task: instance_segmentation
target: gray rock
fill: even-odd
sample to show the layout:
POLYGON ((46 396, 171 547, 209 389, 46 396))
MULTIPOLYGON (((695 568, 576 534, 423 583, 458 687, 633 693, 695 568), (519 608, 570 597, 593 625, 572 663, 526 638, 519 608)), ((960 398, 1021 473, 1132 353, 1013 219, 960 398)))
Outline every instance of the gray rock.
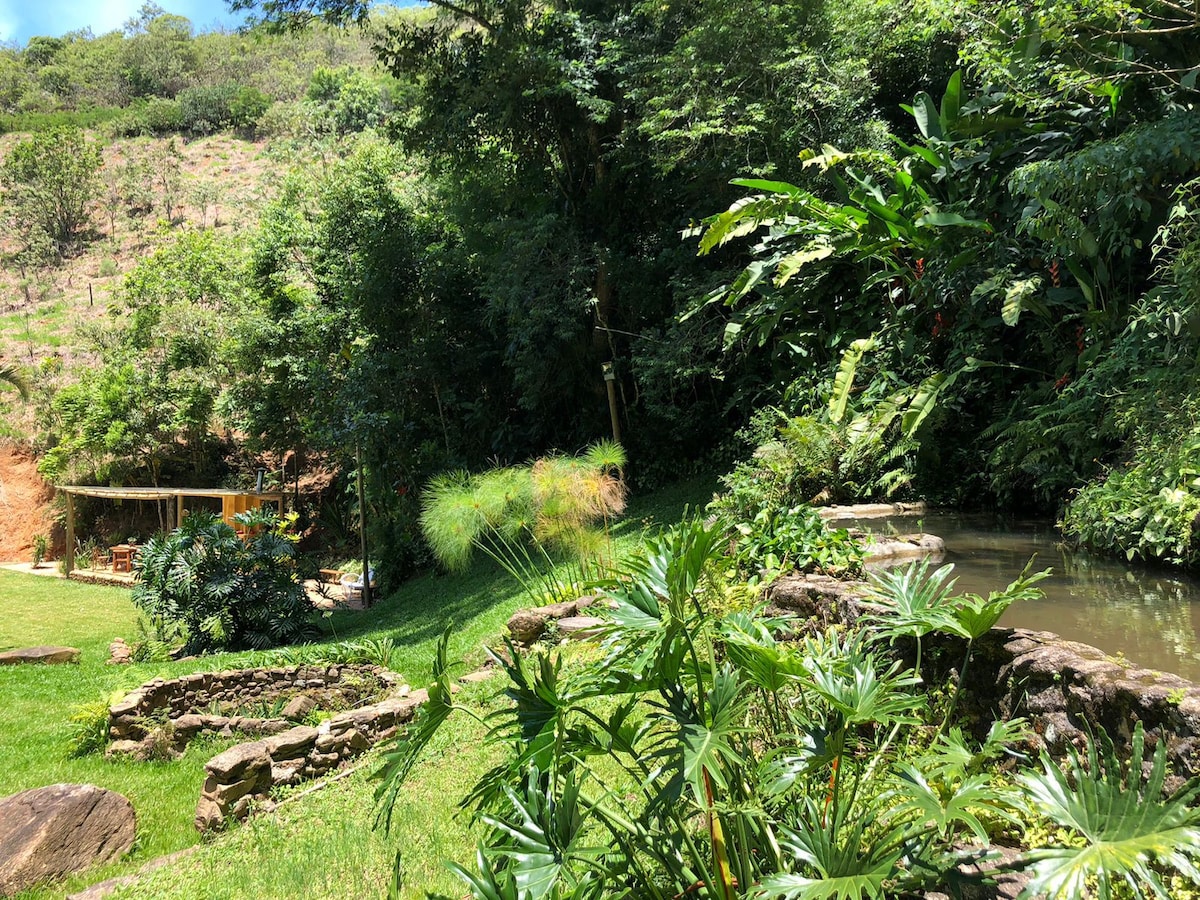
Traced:
POLYGON ((79 650, 75 648, 58 646, 38 646, 34 647, 13 650, 0 653, 0 665, 11 665, 35 663, 52 664, 63 664, 77 662, 80 654, 79 650))
POLYGON ((489 667, 480 669, 464 675, 457 680, 464 684, 468 684, 481 682, 490 679, 496 671, 493 667, 489 667))
POLYGON ((303 755, 312 747, 318 736, 318 730, 312 727, 300 725, 276 735, 265 738, 262 742, 272 760, 276 761, 295 758, 303 755))
POLYGON ((282 709, 281 716, 286 719, 293 721, 301 721, 317 708, 317 703, 313 698, 305 695, 300 695, 291 699, 282 709))
POLYGON ((135 815, 131 803, 120 794, 91 785, 57 784, 25 791, 0 800, 0 896, 11 896, 44 879, 55 879, 119 857, 131 847, 135 836, 135 815))
POLYGON ((540 610, 525 609, 519 610, 508 620, 507 627, 514 642, 521 644, 533 644, 540 638, 546 627, 547 617, 541 614, 540 610))
POLYGON ((206 765, 206 771, 220 783, 231 783, 241 779, 249 770, 270 769, 271 759, 264 741, 255 741, 237 745, 213 757, 206 765))
POLYGON ((118 757, 123 755, 141 759, 144 747, 141 741, 125 740, 116 740, 111 742, 105 750, 105 758, 111 758, 118 757))
POLYGON ((865 563, 869 565, 883 561, 914 559, 922 557, 941 559, 945 552, 945 542, 938 536, 927 534, 911 534, 877 540, 865 545, 865 563))
POLYGON ((573 616, 558 620, 558 627, 561 634, 573 640, 585 640, 596 637, 605 623, 602 619, 590 616, 573 616))
POLYGON ((575 616, 578 610, 578 601, 565 601, 557 603, 548 604, 537 609, 536 611, 548 620, 556 620, 575 616))

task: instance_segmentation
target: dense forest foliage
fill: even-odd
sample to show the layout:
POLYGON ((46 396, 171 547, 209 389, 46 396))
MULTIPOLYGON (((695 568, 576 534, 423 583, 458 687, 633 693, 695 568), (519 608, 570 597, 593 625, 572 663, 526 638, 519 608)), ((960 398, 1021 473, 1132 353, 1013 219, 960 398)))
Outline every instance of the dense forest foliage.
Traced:
POLYGON ((0 53, 0 103, 8 129, 32 132, 12 145, 2 169, 8 253, 13 266, 57 266, 137 211, 170 196, 171 157, 101 164, 99 145, 122 134, 201 135, 226 128, 304 156, 257 219, 228 234, 169 226, 167 239, 124 279, 118 319, 92 327, 89 364, 39 395, 39 441, 48 475, 145 481, 222 476, 221 453, 323 454, 363 474, 370 520, 391 577, 429 559, 417 528, 420 488, 439 472, 521 460, 554 447, 572 451, 612 432, 605 374, 609 371, 632 483, 650 485, 695 467, 721 468, 759 446, 743 473, 786 477, 802 500, 872 498, 906 490, 940 502, 1063 513, 1067 532, 1096 547, 1191 564, 1200 558, 1191 523, 1200 513, 1200 440, 1193 391, 1200 351, 1197 274, 1200 126, 1196 11, 1170 2, 944 3, 934 0, 596 2, 592 0, 435 2, 419 10, 370 9, 362 0, 233 0, 262 19, 245 34, 195 34, 189 22, 148 4, 122 33, 39 38, 0 53))

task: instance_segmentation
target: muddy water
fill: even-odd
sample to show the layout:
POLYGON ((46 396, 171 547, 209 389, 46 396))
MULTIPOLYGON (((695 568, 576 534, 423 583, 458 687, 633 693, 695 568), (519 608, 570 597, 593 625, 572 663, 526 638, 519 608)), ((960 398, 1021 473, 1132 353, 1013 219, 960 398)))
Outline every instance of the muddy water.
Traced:
POLYGON ((1018 574, 1032 555, 1037 554, 1036 569, 1053 568, 1053 576, 1041 583, 1045 598, 1012 605, 1000 625, 1052 631, 1066 638, 1087 643, 1114 655, 1122 653, 1137 665, 1175 673, 1200 682, 1200 580, 1162 569, 1130 568, 1117 561, 1071 552, 1059 546, 1059 534, 1050 522, 998 521, 990 517, 948 514, 928 514, 924 516, 837 523, 882 533, 924 530, 944 538, 947 550, 944 562, 953 562, 958 579, 956 591, 984 594, 1004 587, 1018 574))

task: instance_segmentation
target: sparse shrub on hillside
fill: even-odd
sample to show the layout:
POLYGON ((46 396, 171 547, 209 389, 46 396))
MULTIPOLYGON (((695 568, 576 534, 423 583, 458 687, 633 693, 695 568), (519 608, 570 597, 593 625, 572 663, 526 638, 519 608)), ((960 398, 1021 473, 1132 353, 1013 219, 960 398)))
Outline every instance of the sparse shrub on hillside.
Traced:
POLYGON ((165 135, 178 132, 182 126, 182 112, 179 100, 155 97, 145 101, 139 101, 131 105, 109 123, 109 131, 115 136, 165 135))
POLYGON ((310 105, 303 101, 277 102, 269 106, 257 119, 254 126, 256 135, 266 137, 276 137, 296 135, 305 131, 305 126, 310 118, 310 105))
POLYGON ((273 102, 271 98, 252 86, 242 86, 237 89, 231 99, 229 105, 230 123, 234 128, 247 129, 255 128, 261 118, 271 106, 273 102))
POLYGON ((233 122, 231 108, 238 91, 237 86, 232 84, 213 85, 190 88, 181 92, 178 97, 180 109, 182 130, 201 135, 211 134, 230 126, 233 122))
POLYGON ((63 127, 36 133, 15 145, 9 153, 0 171, 6 205, 25 241, 31 244, 41 238, 47 239, 60 257, 77 245, 88 222, 88 207, 99 194, 101 158, 98 144, 89 140, 79 128, 63 127))

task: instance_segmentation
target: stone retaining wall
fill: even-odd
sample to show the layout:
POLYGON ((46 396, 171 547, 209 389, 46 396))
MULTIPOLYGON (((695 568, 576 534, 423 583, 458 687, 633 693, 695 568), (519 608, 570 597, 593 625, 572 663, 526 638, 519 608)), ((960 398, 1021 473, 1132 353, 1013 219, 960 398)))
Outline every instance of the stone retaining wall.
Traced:
MULTIPOLYGON (((1065 640, 1054 633, 995 627, 976 643, 958 709, 965 719, 985 730, 995 718, 1006 720, 1020 716, 1029 719, 1035 734, 1031 749, 1045 748, 1054 755, 1063 754, 1069 745, 1082 746, 1091 727, 1102 726, 1118 744, 1127 743, 1137 722, 1141 722, 1149 739, 1164 739, 1176 776, 1200 775, 1200 686, 1173 674, 1142 668, 1125 659, 1111 657, 1093 646, 1065 640)), ((862 582, 841 582, 821 576, 791 576, 779 580, 768 590, 768 600, 775 608, 814 620, 818 626, 854 623, 871 609, 862 582)), ((952 667, 962 664, 964 643, 931 635, 926 640, 927 677, 952 677, 952 667)))
POLYGON ((267 804, 269 791, 277 785, 289 785, 322 776, 342 763, 359 755, 379 741, 393 736, 399 727, 412 719, 416 711, 429 697, 424 690, 409 692, 405 688, 403 694, 370 706, 341 713, 315 727, 299 725, 257 741, 240 744, 213 757, 206 765, 206 777, 194 820, 197 829, 202 832, 221 827, 231 818, 246 818, 253 804, 267 804))
POLYGON ((236 711, 257 705, 273 704, 282 699, 303 695, 312 701, 296 707, 298 719, 316 707, 347 707, 382 693, 397 684, 398 676, 379 666, 351 665, 311 665, 199 673, 172 680, 156 679, 145 683, 109 709, 109 735, 114 741, 123 744, 144 740, 156 726, 170 724, 179 744, 201 734, 230 734, 236 731, 269 735, 289 728, 288 709, 278 718, 257 718, 238 715, 236 711))
POLYGON ((594 636, 598 627, 604 623, 599 619, 583 613, 597 601, 594 596, 585 596, 576 600, 556 603, 543 606, 518 610, 508 621, 507 626, 510 636, 515 644, 528 647, 540 640, 552 623, 558 628, 562 636, 577 639, 584 639, 594 636))

